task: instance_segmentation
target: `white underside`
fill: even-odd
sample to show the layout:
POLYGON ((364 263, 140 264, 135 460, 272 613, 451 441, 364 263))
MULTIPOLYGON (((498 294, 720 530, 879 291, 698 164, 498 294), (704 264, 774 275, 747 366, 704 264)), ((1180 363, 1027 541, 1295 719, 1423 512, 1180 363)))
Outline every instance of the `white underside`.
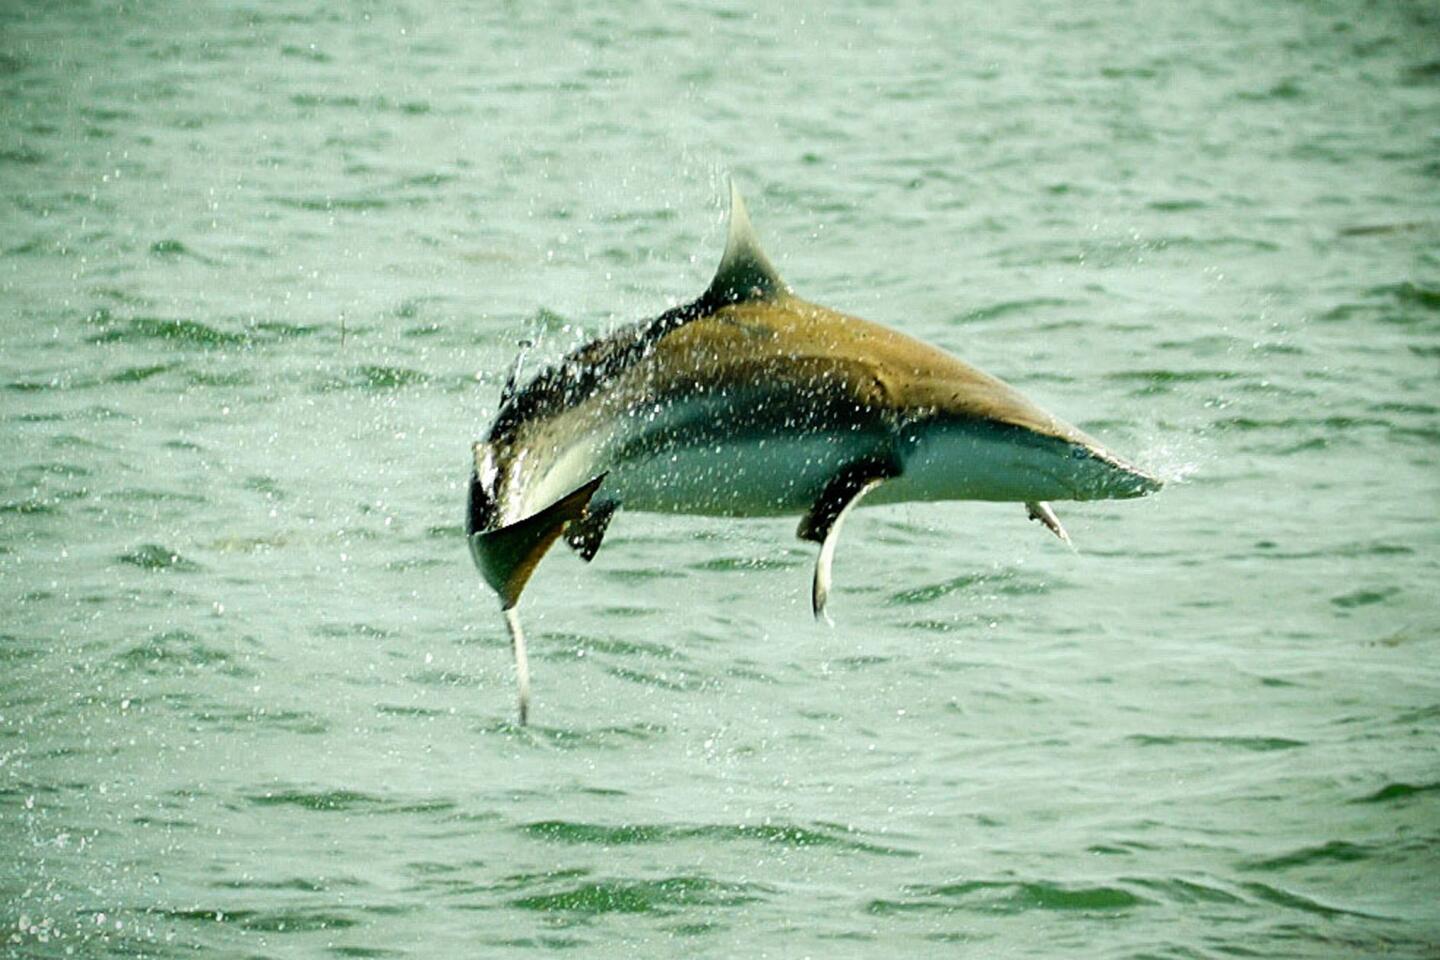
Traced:
MULTIPOLYGON (((585 442, 569 445, 548 458, 535 448, 508 466, 524 480, 510 484, 505 522, 512 522, 545 507, 602 473, 608 474, 598 496, 619 501, 627 510, 724 516, 798 515, 809 509, 825 486, 842 468, 866 457, 891 456, 900 461, 900 475, 879 485, 865 501, 867 505, 912 501, 971 500, 1018 502, 1073 499, 1082 462, 995 430, 950 427, 908 432, 901 438, 861 432, 823 433, 804 431, 723 437, 726 410, 706 411, 692 408, 671 416, 671 422, 694 423, 700 415, 717 425, 714 441, 671 445, 636 456, 620 457, 617 451, 636 448, 635 422, 613 422, 611 435, 587 432, 585 442)), ((643 422, 647 432, 666 426, 653 418, 643 422)))

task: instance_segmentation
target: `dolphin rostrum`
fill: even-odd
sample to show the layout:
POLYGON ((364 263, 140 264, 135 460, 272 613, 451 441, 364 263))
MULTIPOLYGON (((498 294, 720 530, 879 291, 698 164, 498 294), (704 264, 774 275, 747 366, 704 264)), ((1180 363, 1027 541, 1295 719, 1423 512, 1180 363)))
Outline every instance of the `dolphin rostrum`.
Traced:
POLYGON ((821 545, 811 588, 814 614, 824 618, 833 557, 842 521, 857 503, 952 500, 1013 501, 1068 544, 1069 538, 1047 501, 1134 498, 1159 489, 1160 481, 1108 452, 1094 439, 1036 406, 1010 386, 939 349, 893 330, 805 301, 792 292, 760 248, 739 191, 732 184, 728 241, 715 277, 699 299, 580 347, 518 389, 518 361, 487 439, 474 445, 466 527, 470 552, 485 581, 497 592, 515 651, 521 724, 528 713, 529 687, 525 642, 515 607, 538 562, 561 536, 587 561, 596 555, 616 508, 714 516, 802 515, 797 535, 821 545))

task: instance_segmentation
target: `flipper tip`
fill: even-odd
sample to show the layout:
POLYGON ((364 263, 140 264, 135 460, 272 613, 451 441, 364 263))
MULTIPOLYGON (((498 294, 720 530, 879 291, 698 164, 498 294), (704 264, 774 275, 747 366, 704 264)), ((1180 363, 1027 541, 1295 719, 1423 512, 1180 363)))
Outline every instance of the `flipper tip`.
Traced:
POLYGON ((1025 503, 1029 519, 1040 522, 1073 551, 1076 551, 1076 547, 1056 514, 1048 503, 1039 501, 1025 503))
POLYGON ((527 652, 525 639, 515 606, 511 605, 502 610, 511 636, 515 662, 515 667, 518 691, 518 724, 523 727, 527 725, 530 699, 530 689, 527 652))

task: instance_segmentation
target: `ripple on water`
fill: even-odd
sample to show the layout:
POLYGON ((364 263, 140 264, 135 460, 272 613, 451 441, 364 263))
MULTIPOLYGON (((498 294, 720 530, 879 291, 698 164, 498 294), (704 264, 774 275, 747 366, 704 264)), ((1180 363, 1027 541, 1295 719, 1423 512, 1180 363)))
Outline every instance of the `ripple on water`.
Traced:
POLYGON ((1176 736, 1137 734, 1125 738, 1129 742, 1143 747, 1158 746, 1180 746, 1184 745, 1211 746, 1227 749, 1236 749, 1253 752, 1269 752, 1296 749, 1308 746, 1307 742, 1288 738, 1251 736, 1176 736))
POLYGON ((926 604, 954 593, 984 587, 983 593, 1009 597, 1045 595, 1055 589, 1057 584, 1030 573, 1013 570, 968 574, 894 593, 888 599, 888 604, 905 606, 926 604))
POLYGON ((252 805, 260 807, 291 807, 307 811, 331 813, 360 813, 380 816, 447 813, 455 810, 456 802, 443 798, 426 798, 422 799, 387 797, 373 793, 342 788, 328 789, 289 788, 246 795, 245 799, 252 805))
POLYGON ((726 842, 752 842, 795 849, 823 848, 894 857, 912 857, 920 855, 914 851, 854 839, 852 828, 826 825, 802 826, 787 824, 639 824, 607 825, 559 820, 531 822, 518 828, 524 835, 547 841, 574 844, 591 844, 609 847, 695 840, 726 842))
POLYGON ((348 913, 326 910, 266 910, 210 908, 193 908, 184 910, 150 911, 150 915, 191 923, 209 923, 233 926, 244 930, 271 933, 303 933, 328 930, 342 930, 357 926, 361 921, 348 913))
POLYGON ((1348 592, 1330 598, 1330 604, 1342 609, 1350 609, 1382 603, 1396 596, 1401 592, 1397 586, 1375 589, 1362 589, 1348 592))
POLYGON ((431 381, 431 376, 421 371, 404 367, 381 365, 358 365, 339 375, 332 376, 320 382, 316 388, 321 392, 329 392, 355 389, 369 391, 393 390, 408 387, 425 385, 431 381))
POLYGON ((1440 781, 1424 783, 1413 783, 1399 782, 1389 783, 1372 793, 1361 798, 1355 802, 1368 803, 1386 803, 1400 801, 1406 801, 1431 794, 1440 793, 1440 781))
POLYGON ((1114 913, 1152 905, 1156 902, 1120 886, 1099 886, 1064 884, 1046 881, 970 881, 936 886, 913 886, 905 888, 906 897, 899 899, 874 899, 866 906, 869 913, 881 915, 917 911, 935 911, 948 912, 959 910, 991 914, 1019 914, 1034 910, 1095 913, 1114 913))
POLYGON ((1388 919, 1370 914, 1324 903, 1316 899, 1264 883, 1253 882, 1244 884, 1240 888, 1257 899, 1270 904, 1321 916, 1351 916, 1372 919, 1388 919))
POLYGON ((1378 853, 1373 847, 1341 841, 1330 841, 1323 844, 1304 847, 1278 856, 1252 861, 1243 865, 1242 869, 1253 871, 1280 871, 1292 868, 1330 863, 1348 863, 1372 859, 1378 853))
POLYGON ((643 686, 679 693, 696 692, 714 688, 718 682, 716 678, 692 670, 677 668, 667 671, 644 671, 620 666, 612 665, 604 668, 606 673, 618 679, 643 686))
POLYGON ((112 323, 107 311, 101 311, 95 319, 107 325, 105 329, 89 338, 91 343, 104 344, 124 343, 145 344, 159 342, 179 347, 200 348, 234 347, 245 346, 251 342, 251 338, 244 334, 225 331, 199 321, 151 316, 138 316, 112 323))
POLYGON ((276 730, 303 735, 317 735, 327 733, 330 729, 330 723, 318 714, 306 711, 288 710, 272 710, 265 707, 246 709, 212 706, 193 711, 194 718, 220 731, 235 731, 243 729, 257 729, 276 730))
POLYGON ((647 657, 664 660, 682 661, 690 658, 679 649, 660 642, 588 635, 569 632, 546 633, 547 642, 554 648, 542 656, 552 659, 576 659, 597 655, 606 655, 620 657, 647 657))
POLYGON ((1212 881, 1203 882, 1195 879, 1169 878, 1122 878, 1127 885, 1139 887, 1157 895, 1164 901, 1186 905, 1201 903, 1237 905, 1246 903, 1245 898, 1229 892, 1212 881))
POLYGON ((1047 297, 1038 297, 998 302, 975 308, 961 315, 960 322, 970 323, 993 319, 1019 312, 1028 312, 1037 309, 1059 307, 1071 305, 1074 301, 1061 298, 1047 297))
POLYGON ((511 906, 536 912, 593 915, 613 913, 671 913, 688 907, 738 907, 762 899, 770 890, 758 884, 715 880, 701 875, 680 875, 666 878, 638 880, 613 879, 589 882, 550 892, 532 894, 510 900, 511 906))
POLYGON ((799 565, 798 561, 780 557, 747 556, 733 557, 721 556, 688 565, 687 569, 705 572, 747 572, 791 569, 799 565))
POLYGON ((615 725, 585 729, 564 727, 553 727, 532 723, 522 726, 512 721, 504 720, 479 728, 479 732, 485 734, 498 734, 529 745, 555 748, 565 750, 584 750, 601 749, 620 750, 632 748, 636 742, 649 742, 662 738, 668 729, 661 725, 643 722, 629 725, 615 725))
POLYGON ((146 543, 116 557, 117 561, 149 571, 166 571, 182 573, 192 573, 201 571, 203 567, 197 563, 181 556, 177 551, 160 544, 146 543))
POLYGON ((184 675, 193 670, 215 671, 230 676, 248 677, 253 675, 253 671, 237 662, 234 653, 207 642, 195 634, 182 630, 173 630, 154 634, 115 656, 114 660, 122 673, 143 673, 153 675, 175 674, 184 675))

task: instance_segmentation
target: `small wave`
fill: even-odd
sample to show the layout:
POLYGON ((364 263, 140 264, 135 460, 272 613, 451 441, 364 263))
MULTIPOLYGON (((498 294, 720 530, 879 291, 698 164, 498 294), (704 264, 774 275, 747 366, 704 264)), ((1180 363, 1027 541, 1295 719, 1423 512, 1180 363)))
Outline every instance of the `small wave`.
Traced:
POLYGON ((1034 910, 1070 912, 1113 913, 1153 905, 1154 901, 1117 886, 1078 886, 1047 882, 991 881, 972 881, 931 887, 907 887, 907 899, 873 899, 867 906, 868 912, 880 915, 913 911, 965 909, 983 913, 1018 914, 1034 910))
POLYGON ((686 573, 663 567, 637 567, 626 569, 607 569, 601 572, 604 579, 623 584, 638 584, 656 580, 662 580, 685 579, 686 573))
POLYGON ((795 561, 779 557, 746 556, 742 557, 718 557, 689 565, 687 569, 705 572, 721 572, 787 570, 798 566, 795 561))
POLYGON ((711 840, 723 842, 752 842, 795 849, 828 848, 885 856, 911 857, 919 855, 913 851, 851 839, 849 828, 840 827, 834 830, 785 824, 740 825, 734 824, 680 825, 673 824, 609 825, 555 820, 527 823, 518 829, 534 838, 553 842, 607 846, 641 845, 693 840, 711 840))
POLYGON ((332 878, 314 879, 299 877, 292 877, 279 880, 262 880, 253 878, 221 880, 209 884, 212 888, 236 890, 267 890, 292 891, 306 893, 324 893, 339 887, 352 888, 364 886, 363 882, 352 879, 336 879, 332 878))
POLYGON ((597 654, 624 657, 634 657, 641 656, 673 661, 688 660, 687 656, 677 648, 654 641, 593 636, 559 632, 548 634, 551 644, 569 643, 570 657, 575 658, 597 654))
POLYGON ((0 515, 6 514, 27 515, 49 515, 57 512, 56 505, 45 499, 34 497, 11 500, 0 502, 0 515))
POLYGON ((324 196, 320 197, 292 197, 274 196, 269 198, 270 202, 293 209, 315 212, 366 212, 386 209, 392 205, 392 201, 376 196, 355 195, 347 197, 324 196))
POLYGON ((627 749, 636 743, 658 739, 665 734, 666 728, 658 724, 643 723, 621 726, 611 726, 583 729, 552 727, 533 723, 523 726, 505 720, 479 728, 481 733, 500 734, 538 746, 546 746, 562 750, 627 749))
POLYGON ((235 663, 232 653, 213 646, 194 634, 183 630, 173 630, 155 634, 113 658, 124 672, 138 671, 149 674, 185 673, 194 668, 218 670, 229 675, 248 676, 251 672, 235 663))
POLYGON ((177 368, 175 364, 157 364, 144 366, 128 367, 104 377, 102 382, 112 384, 139 383, 177 368))
POLYGON ((41 650, 38 645, 28 645, 14 634, 0 633, 0 664, 15 664, 40 658, 41 650))
POLYGON ((19 146, 0 149, 0 163, 28 166, 33 166, 43 164, 47 158, 45 154, 31 148, 19 146))
POLYGON ((1337 236, 1346 237, 1381 236, 1408 233, 1423 229, 1430 225, 1423 221, 1405 221, 1403 222, 1360 224, 1341 228, 1337 232, 1337 236))
POLYGON ((673 672, 649 672, 611 665, 605 672, 614 677, 643 686, 679 693, 697 692, 713 687, 715 681, 711 678, 686 670, 680 669, 673 672))
POLYGON ((1304 96, 1304 89, 1295 79, 1286 79, 1279 82, 1262 92, 1244 91, 1235 94, 1237 99, 1252 101, 1289 100, 1299 99, 1304 96))
POLYGON ((304 933, 317 931, 347 929, 358 925, 360 921, 346 914, 319 910, 282 910, 272 911, 241 909, 235 910, 195 908, 187 910, 151 911, 151 915, 179 921, 233 925, 246 930, 271 933, 304 933))
POLYGON ((166 571, 184 573, 200 572, 203 568, 199 564, 185 558, 176 551, 162 545, 152 543, 141 545, 126 553, 119 555, 116 559, 120 562, 151 571, 166 571))
POLYGON ((453 567, 453 561, 447 558, 427 557, 414 557, 390 561, 386 563, 384 569, 390 572, 401 573, 413 571, 420 571, 433 569, 439 567, 453 567))
POLYGON ((177 260, 183 258, 192 259, 207 264, 214 264, 214 260, 199 254, 190 249, 181 241, 174 239, 163 239, 153 242, 149 249, 151 256, 164 260, 177 260))
POLYGON ((1242 904, 1246 902, 1243 898, 1212 884, 1191 880, 1176 878, 1161 879, 1147 878, 1125 878, 1125 882, 1142 888, 1157 894, 1165 901, 1181 904, 1212 903, 1221 904, 1242 904))
POLYGON ((1126 737, 1126 741, 1141 746, 1172 746, 1191 745, 1212 746, 1237 749, 1254 752, 1266 752, 1296 749, 1308 746, 1305 741, 1276 737, 1240 736, 1172 736, 1137 734, 1126 737))
POLYGON ((376 704, 374 708, 377 715, 384 717, 394 717, 412 719, 433 719, 447 715, 445 710, 407 705, 385 704, 376 704))
POLYGON ((317 63, 326 63, 331 62, 332 56, 320 50, 313 44, 302 46, 291 44, 286 44, 281 47, 280 53, 284 57, 301 59, 317 63))
POLYGON ((252 341, 247 335, 220 330, 198 321, 150 316, 137 316, 111 326, 89 338, 91 343, 145 343, 158 341, 185 347, 209 348, 247 345, 252 341))
POLYGON ((1402 76, 1402 82, 1408 85, 1417 85, 1440 82, 1440 58, 1414 65, 1405 69, 1402 76))
POLYGON ((411 368, 382 365, 361 365, 352 368, 344 374, 327 379, 318 386, 322 392, 327 392, 350 389, 373 390, 391 390, 427 384, 433 379, 428 374, 411 368))
POLYGON ((1331 841, 1320 845, 1305 847, 1279 856, 1252 861, 1241 868, 1256 871, 1279 871, 1294 867, 1335 862, 1346 863, 1370 859, 1376 854, 1372 848, 1343 841, 1331 841))
POLYGON ((1417 306, 1429 311, 1440 311, 1440 289, 1410 281, 1404 281, 1399 283, 1379 286, 1372 288, 1367 292, 1372 295, 1388 297, 1403 305, 1417 306))
POLYGON ((1290 433, 1299 430, 1309 429, 1322 430, 1330 433, 1349 430, 1392 427, 1390 419, 1371 417, 1333 416, 1318 418, 1293 417, 1275 418, 1261 418, 1238 416, 1216 420, 1215 425, 1218 429, 1244 431, 1242 432, 1274 430, 1290 433))
POLYGON ((1373 793, 1361 798, 1356 802, 1369 803, 1384 803, 1409 799, 1427 794, 1440 793, 1440 782, 1416 783, 1395 782, 1387 784, 1373 793))
POLYGON ((960 321, 964 323, 970 323, 993 319, 1013 313, 1044 308, 1061 307, 1071 305, 1074 301, 1051 297, 1038 297, 1034 298, 1004 301, 972 309, 961 316, 960 321))
POLYGON ((1331 604, 1342 609, 1350 609, 1382 603, 1394 597, 1400 593, 1400 587, 1388 587, 1377 589, 1362 589, 1335 596, 1330 598, 1331 604))
POLYGON ((1137 388, 1131 391, 1131 396, 1146 396, 1171 392, 1178 385, 1205 383, 1217 383, 1233 381, 1241 378, 1244 374, 1231 370, 1206 369, 1190 370, 1147 369, 1112 373, 1104 376, 1110 382, 1136 384, 1137 388))
POLYGON ((853 655, 855 656, 842 657, 832 661, 835 666, 847 671, 860 671, 896 661, 895 657, 876 655, 853 655))
POLYGON ((398 101, 385 96, 365 97, 344 94, 300 93, 291 96, 290 103, 303 109, 363 109, 377 111, 392 111, 410 115, 422 115, 430 112, 432 108, 428 102, 419 100, 398 101))
POLYGON ((291 341, 311 336, 326 328, 317 324, 295 324, 278 321, 255 321, 248 325, 250 329, 268 339, 279 341, 291 341))
POLYGON ((1370 919, 1389 919, 1371 914, 1326 904, 1309 897, 1266 884, 1258 883, 1247 883, 1242 885, 1242 889, 1258 899, 1271 904, 1322 916, 1352 916, 1370 919))
POLYGON ((560 891, 521 897, 511 901, 512 906, 531 911, 575 913, 595 915, 613 913, 669 913, 686 907, 730 907, 741 906, 761 899, 765 889, 755 884, 719 881, 701 876, 677 876, 662 879, 633 881, 616 880, 586 883, 560 891))
POLYGON ((1147 204, 1147 208, 1160 212, 1187 212, 1206 208, 1208 204, 1202 200, 1194 199, 1176 199, 1174 200, 1161 200, 1153 201, 1147 204))
POLYGON ((328 812, 348 812, 380 809, 389 802, 379 796, 365 792, 343 789, 310 791, 290 789, 249 795, 245 798, 253 805, 263 807, 291 806, 306 810, 328 812))
POLYGON ((480 678, 471 675, 450 670, 431 669, 414 672, 406 676, 406 680, 423 686, 440 687, 457 687, 476 688, 485 684, 480 678))
POLYGON ((320 715, 307 711, 285 710, 271 710, 266 708, 244 709, 217 707, 209 707, 195 712, 194 719, 220 731, 232 732, 241 730, 266 729, 280 730, 301 735, 319 735, 330 731, 330 723, 320 715))
POLYGON ((1002 596, 1038 596, 1052 592, 1054 585, 1037 577, 1013 571, 1005 571, 1000 573, 970 574, 897 592, 886 599, 890 605, 918 605, 932 602, 954 593, 978 587, 986 587, 986 593, 1002 596))

